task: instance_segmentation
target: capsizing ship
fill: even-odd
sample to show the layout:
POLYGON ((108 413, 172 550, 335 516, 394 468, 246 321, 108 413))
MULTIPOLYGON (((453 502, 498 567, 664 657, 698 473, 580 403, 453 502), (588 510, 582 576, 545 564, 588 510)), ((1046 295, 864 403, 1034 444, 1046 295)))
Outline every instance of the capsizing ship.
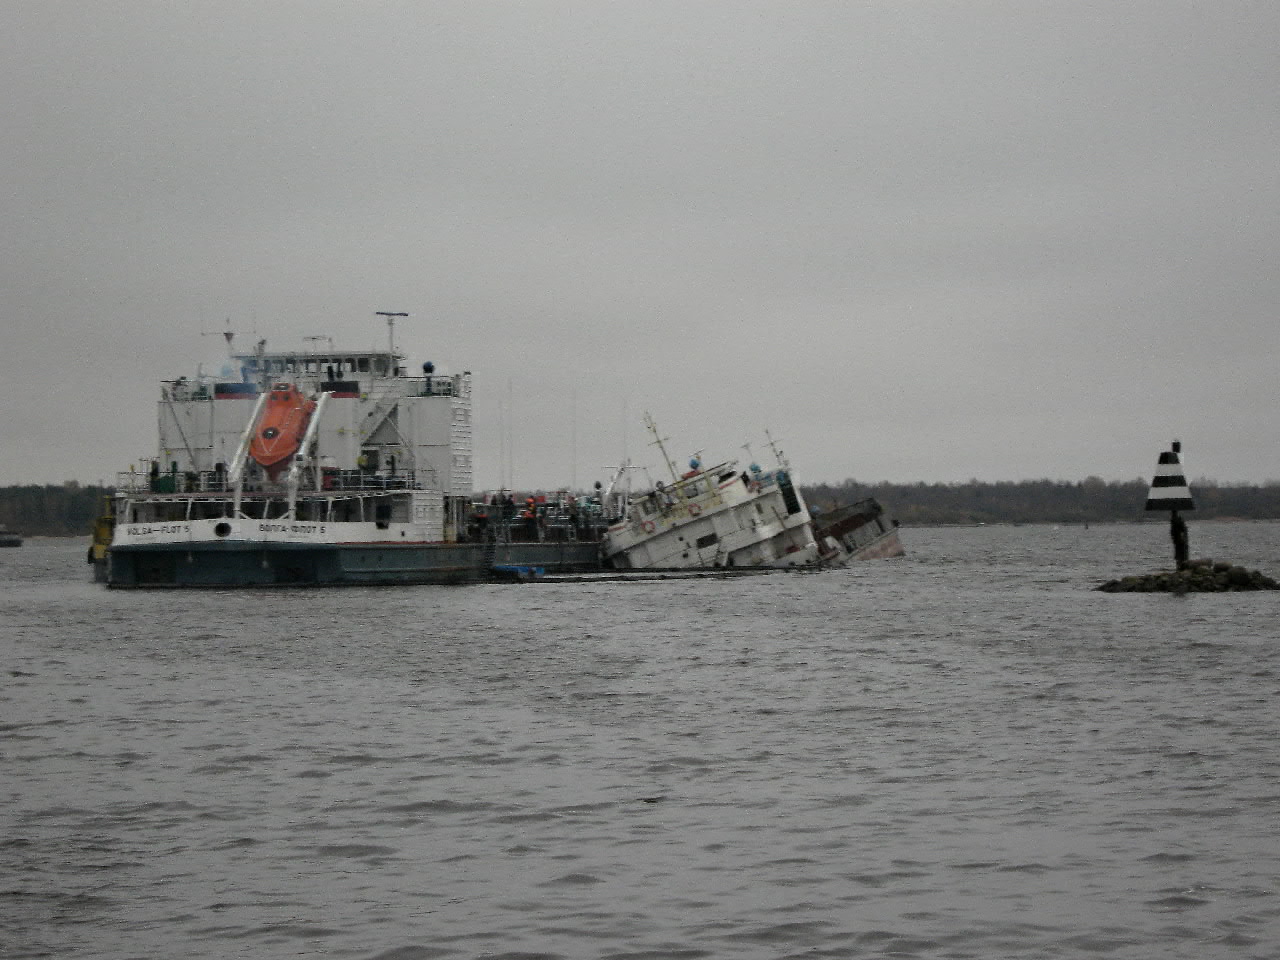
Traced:
POLYGON ((221 375, 163 380, 158 404, 159 454, 147 466, 122 473, 95 530, 89 557, 97 579, 113 587, 235 587, 428 584, 645 571, 748 570, 839 565, 854 559, 902 554, 895 527, 885 522, 878 504, 870 500, 815 519, 783 463, 768 472, 755 465, 740 473, 730 461, 705 470, 696 460, 684 475, 635 496, 624 490, 625 469, 591 496, 563 493, 517 501, 507 492, 477 498, 472 491, 472 373, 444 374, 428 362, 412 374, 390 337, 387 349, 269 352, 262 340, 251 353, 232 353, 221 375))
POLYGON ((657 481, 640 494, 627 496, 622 514, 611 523, 602 540, 602 557, 609 567, 620 570, 669 570, 692 569, 749 570, 841 566, 853 560, 901 556, 904 552, 895 526, 885 521, 880 505, 870 498, 835 511, 830 515, 814 515, 794 481, 788 461, 770 438, 776 467, 767 470, 754 461, 742 471, 735 460, 704 467, 699 457, 690 458, 686 472, 678 473, 653 420, 646 415, 646 424, 670 474, 670 481, 657 481))

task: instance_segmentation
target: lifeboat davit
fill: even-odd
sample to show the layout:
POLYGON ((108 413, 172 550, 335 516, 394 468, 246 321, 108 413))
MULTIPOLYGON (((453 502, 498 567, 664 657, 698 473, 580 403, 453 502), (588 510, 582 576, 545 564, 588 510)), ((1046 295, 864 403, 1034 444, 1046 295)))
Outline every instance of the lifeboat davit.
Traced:
POLYGON ((289 383, 277 383, 271 390, 251 441, 249 451, 254 460, 264 468, 272 481, 276 481, 300 448, 307 426, 316 406, 315 401, 308 398, 294 385, 289 383))

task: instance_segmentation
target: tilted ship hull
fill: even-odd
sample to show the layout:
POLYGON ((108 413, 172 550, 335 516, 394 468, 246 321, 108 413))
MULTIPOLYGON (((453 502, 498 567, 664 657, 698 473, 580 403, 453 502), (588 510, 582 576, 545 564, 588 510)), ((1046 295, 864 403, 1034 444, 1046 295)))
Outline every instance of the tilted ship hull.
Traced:
POLYGON ((651 417, 645 420, 666 462, 672 480, 628 499, 621 518, 607 529, 603 543, 604 560, 613 568, 623 570, 663 570, 716 569, 729 570, 800 569, 839 566, 856 559, 900 556, 904 554, 895 528, 884 523, 880 506, 872 499, 838 510, 820 521, 810 511, 792 477, 789 464, 770 438, 778 466, 768 471, 753 463, 741 472, 732 460, 705 469, 699 458, 690 459, 688 472, 677 475, 651 417))
POLYGON ((899 538, 897 524, 885 517, 882 506, 873 498, 868 498, 814 517, 814 533, 824 557, 836 564, 875 559, 889 559, 904 556, 905 550, 899 538))

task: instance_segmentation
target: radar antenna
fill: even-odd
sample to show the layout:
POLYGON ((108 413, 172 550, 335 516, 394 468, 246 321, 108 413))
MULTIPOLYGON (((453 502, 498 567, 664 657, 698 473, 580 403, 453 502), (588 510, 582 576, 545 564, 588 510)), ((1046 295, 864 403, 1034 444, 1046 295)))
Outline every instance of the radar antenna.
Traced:
POLYGON ((231 330, 231 322, 228 317, 226 320, 226 329, 222 331, 201 331, 201 336, 221 336, 224 338, 229 356, 234 356, 233 341, 238 332, 231 330))

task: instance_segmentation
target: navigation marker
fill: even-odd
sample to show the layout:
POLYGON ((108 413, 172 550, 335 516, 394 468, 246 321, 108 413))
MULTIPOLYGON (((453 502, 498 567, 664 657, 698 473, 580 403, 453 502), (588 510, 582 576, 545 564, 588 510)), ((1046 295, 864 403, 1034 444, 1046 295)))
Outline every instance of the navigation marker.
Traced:
POLYGON ((1146 503, 1146 510, 1194 510, 1194 504, 1179 457, 1181 446, 1180 441, 1174 440, 1169 451, 1161 452, 1146 503))
POLYGON ((1186 523, 1179 514, 1179 510, 1193 510, 1194 505, 1179 457, 1181 446, 1180 441, 1174 440, 1169 451, 1162 452, 1159 456, 1157 467, 1148 495, 1146 510, 1170 510, 1170 533, 1174 548, 1176 566, 1180 570, 1189 564, 1189 538, 1186 523))

